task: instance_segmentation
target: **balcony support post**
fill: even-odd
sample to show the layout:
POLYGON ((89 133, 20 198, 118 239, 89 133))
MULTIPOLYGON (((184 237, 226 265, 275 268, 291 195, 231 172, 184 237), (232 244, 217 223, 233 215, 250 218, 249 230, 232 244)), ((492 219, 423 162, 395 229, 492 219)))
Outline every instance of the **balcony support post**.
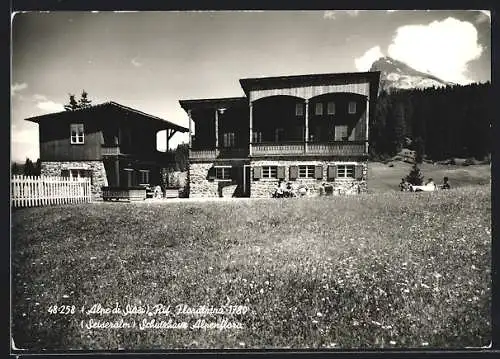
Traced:
POLYGON ((120 185, 120 175, 119 160, 117 156, 114 161, 115 169, 115 178, 116 186, 119 187, 120 185))
POLYGON ((215 112, 215 145, 216 151, 219 147, 219 111, 216 107, 215 112))
POLYGON ((249 104, 249 156, 252 156, 252 144, 253 126, 253 106, 251 101, 249 104))
POLYGON ((308 99, 305 99, 305 132, 304 137, 305 135, 304 142, 304 152, 307 153, 308 151, 309 130, 309 112, 308 99))
POLYGON ((365 153, 368 154, 369 148, 368 135, 369 137, 369 122, 370 114, 369 110, 370 100, 368 96, 367 100, 366 113, 366 120, 365 139, 365 153))
POLYGON ((186 112, 188 112, 189 124, 189 149, 193 148, 192 147, 192 118, 191 109, 190 109, 186 112))

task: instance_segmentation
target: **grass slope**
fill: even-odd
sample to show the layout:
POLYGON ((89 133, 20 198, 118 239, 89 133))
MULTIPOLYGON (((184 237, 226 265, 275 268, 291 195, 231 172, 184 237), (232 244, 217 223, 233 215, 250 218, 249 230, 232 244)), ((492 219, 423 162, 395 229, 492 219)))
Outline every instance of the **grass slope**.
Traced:
MULTIPOLYGON (((234 348, 269 348, 458 347, 487 345, 490 340, 490 186, 478 186, 433 193, 389 193, 343 197, 280 200, 130 204, 103 203, 18 210, 12 216, 14 337, 17 347, 35 349, 69 349, 234 348), (244 324, 241 330, 115 329, 81 329, 80 321, 89 318, 78 312, 72 315, 49 314, 47 310, 52 304, 87 305, 101 303, 105 306, 133 304, 179 304, 220 306, 229 301, 233 304, 249 306, 249 312, 228 318, 244 324)), ((192 320, 185 316, 170 316, 174 320, 192 320)))
MULTIPOLYGON (((441 184, 444 176, 448 176, 452 188, 458 188, 466 186, 489 184, 491 179, 491 172, 490 165, 475 165, 467 166, 445 165, 423 163, 418 165, 426 180, 431 177, 436 184, 441 184)), ((368 168, 368 191, 371 193, 378 193, 399 190, 398 186, 402 178, 406 176, 410 172, 412 165, 404 162, 392 161, 393 168, 387 165, 379 162, 370 162, 368 168)))

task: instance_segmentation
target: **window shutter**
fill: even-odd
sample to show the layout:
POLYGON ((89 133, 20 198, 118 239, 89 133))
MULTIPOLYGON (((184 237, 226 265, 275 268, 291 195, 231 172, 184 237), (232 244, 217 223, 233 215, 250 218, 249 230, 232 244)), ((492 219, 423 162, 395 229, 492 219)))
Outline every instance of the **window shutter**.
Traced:
POLYGON ((363 166, 361 165, 356 165, 355 168, 355 178, 359 180, 361 180, 363 176, 363 166))
POLYGON ((318 165, 316 166, 315 167, 315 179, 322 179, 323 177, 323 169, 322 165, 318 165))
POLYGON ((208 171, 207 178, 209 180, 214 180, 216 176, 216 169, 215 167, 211 167, 211 169, 210 167, 208 171))
POLYGON ((277 171, 277 178, 280 179, 285 179, 285 167, 283 166, 278 166, 277 171))
POLYGON ((253 176, 254 180, 257 180, 261 178, 262 176, 262 167, 253 167, 253 176))
POLYGON ((327 172, 327 176, 329 180, 334 180, 337 176, 337 166, 333 165, 329 165, 328 168, 327 172))
POLYGON ((298 176, 298 166, 290 166, 289 171, 289 176, 290 180, 296 180, 298 176))

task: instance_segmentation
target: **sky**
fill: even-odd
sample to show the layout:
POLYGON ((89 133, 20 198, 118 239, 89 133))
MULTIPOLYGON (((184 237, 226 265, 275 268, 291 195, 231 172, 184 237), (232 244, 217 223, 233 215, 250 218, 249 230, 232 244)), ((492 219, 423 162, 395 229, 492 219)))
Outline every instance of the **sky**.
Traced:
MULTIPOLYGON (((202 11, 150 12, 31 12, 17 13, 12 15, 11 80, 11 159, 22 163, 28 157, 35 161, 39 156, 38 125, 24 120, 29 117, 62 111, 71 93, 79 97, 84 89, 94 104, 112 100, 188 128, 188 117, 177 102, 182 99, 211 98, 245 96, 238 80, 242 78, 345 72, 368 71, 374 61, 385 55, 404 62, 418 70, 430 73, 444 80, 462 84, 491 81, 491 14, 484 10, 328 10, 324 11, 202 11)), ((175 134, 170 143, 171 148, 189 140, 186 134, 175 134)), ((165 151, 165 135, 160 132, 157 137, 157 150, 165 151)))

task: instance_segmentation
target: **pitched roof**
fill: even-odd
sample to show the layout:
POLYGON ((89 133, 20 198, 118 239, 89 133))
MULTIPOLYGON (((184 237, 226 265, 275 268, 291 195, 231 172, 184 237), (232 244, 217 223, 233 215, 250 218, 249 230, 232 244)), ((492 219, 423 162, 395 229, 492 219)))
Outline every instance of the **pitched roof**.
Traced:
POLYGON ((174 129, 180 132, 189 132, 188 128, 183 127, 153 115, 147 114, 141 111, 120 104, 113 101, 109 101, 103 103, 90 106, 90 107, 79 109, 72 111, 64 111, 32 117, 25 119, 25 120, 37 123, 42 120, 51 118, 71 116, 71 114, 78 113, 93 111, 105 108, 113 108, 117 109, 126 113, 132 113, 148 120, 156 121, 160 124, 164 125, 165 128, 169 128, 174 129))
POLYGON ((248 105, 248 101, 246 97, 228 97, 226 98, 219 98, 201 99, 179 100, 179 103, 184 110, 187 111, 193 109, 208 108, 212 108, 229 107, 237 105, 248 105))
POLYGON ((378 86, 380 76, 380 72, 354 72, 350 73, 337 73, 315 74, 301 75, 283 76, 271 77, 253 78, 239 79, 240 83, 247 97, 250 90, 255 90, 273 88, 280 88, 305 85, 317 85, 334 80, 366 80, 373 81, 378 86))

